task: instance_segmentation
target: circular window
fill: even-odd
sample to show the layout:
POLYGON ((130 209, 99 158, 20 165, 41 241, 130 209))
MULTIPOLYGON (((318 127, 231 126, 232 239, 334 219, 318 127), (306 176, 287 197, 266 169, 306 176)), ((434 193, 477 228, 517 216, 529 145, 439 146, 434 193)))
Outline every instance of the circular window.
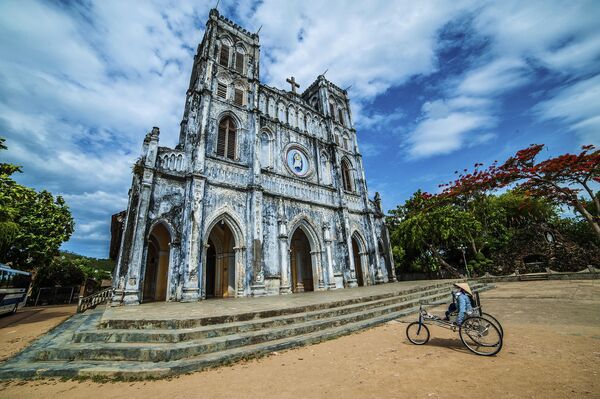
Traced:
POLYGON ((304 152, 298 148, 294 147, 288 150, 286 156, 287 165, 290 170, 296 175, 300 177, 306 176, 309 171, 309 163, 308 158, 304 152))

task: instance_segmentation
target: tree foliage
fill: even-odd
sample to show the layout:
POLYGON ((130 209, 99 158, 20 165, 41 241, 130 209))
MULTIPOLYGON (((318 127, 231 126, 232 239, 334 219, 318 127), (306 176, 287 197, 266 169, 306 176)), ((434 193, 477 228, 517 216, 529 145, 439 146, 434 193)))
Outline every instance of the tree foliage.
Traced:
POLYGON ((537 161, 536 158, 543 149, 544 145, 533 145, 520 151, 499 166, 496 162, 486 169, 479 169, 483 164, 476 164, 474 172, 468 173, 466 169, 455 181, 444 185, 443 197, 456 199, 467 198, 483 193, 488 193, 499 188, 514 184, 520 190, 530 196, 538 198, 544 198, 555 203, 572 207, 584 218, 598 237, 600 237, 600 199, 591 186, 593 182, 600 183, 600 151, 592 145, 583 146, 580 154, 565 154, 542 161, 537 161), (583 193, 588 196, 587 201, 579 195, 583 193))
MULTIPOLYGON (((454 182, 440 185, 444 190, 439 194, 433 195, 418 191, 403 205, 391 211, 388 221, 395 263, 406 271, 433 271, 441 267, 455 272, 463 266, 463 249, 471 270, 482 272, 489 271, 494 263, 499 260, 497 254, 502 254, 504 262, 511 257, 512 249, 527 247, 525 240, 537 240, 541 231, 555 231, 567 244, 555 249, 556 254, 561 253, 565 256, 575 248, 589 250, 593 255, 578 255, 579 263, 599 257, 600 237, 598 227, 600 211, 600 195, 593 191, 593 182, 600 182, 600 152, 592 146, 584 146, 578 155, 567 154, 537 162, 536 158, 542 149, 542 145, 533 145, 518 152, 501 165, 496 162, 487 169, 481 169, 482 164, 476 164, 473 172, 463 171, 454 182), (561 217, 558 211, 561 205, 570 206, 580 214, 580 220, 561 217), (496 190, 509 186, 513 188, 499 195, 494 195, 496 190), (587 200, 580 194, 589 195, 587 200)), ((538 241, 538 247, 548 245, 538 241)))
MULTIPOLYGON (((62 197, 55 197, 47 191, 43 190, 39 192, 19 184, 12 179, 11 175, 16 172, 20 172, 20 168, 14 165, 3 163, 0 167, 0 261, 12 264, 16 269, 31 270, 48 264, 57 253, 61 244, 70 238, 74 228, 74 222, 68 207, 62 197)), ((6 150, 3 138, 0 144, 0 150, 6 150)))

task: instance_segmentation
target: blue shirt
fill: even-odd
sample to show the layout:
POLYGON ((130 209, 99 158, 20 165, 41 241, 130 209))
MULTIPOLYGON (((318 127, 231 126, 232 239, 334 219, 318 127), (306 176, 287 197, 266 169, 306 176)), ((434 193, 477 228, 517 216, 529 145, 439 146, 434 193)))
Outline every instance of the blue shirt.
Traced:
POLYGON ((457 303, 458 313, 456 321, 458 325, 461 325, 467 313, 472 311, 471 301, 467 294, 461 292, 457 297, 457 303))

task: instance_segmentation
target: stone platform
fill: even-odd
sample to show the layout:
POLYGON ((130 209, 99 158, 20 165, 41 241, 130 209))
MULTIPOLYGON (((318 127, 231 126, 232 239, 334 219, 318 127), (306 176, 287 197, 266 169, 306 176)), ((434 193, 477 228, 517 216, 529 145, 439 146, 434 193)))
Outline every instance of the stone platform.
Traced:
MULTIPOLYGON (((96 309, 74 316, 10 360, 0 366, 0 378, 4 379, 58 376, 62 377, 99 376, 111 378, 154 378, 189 372, 334 338, 405 316, 417 311, 421 304, 429 304, 449 299, 451 284, 457 280, 404 282, 332 291, 306 293, 271 297, 209 300, 193 303, 151 303, 138 306, 96 309)), ((480 283, 472 283, 472 289, 480 291, 491 287, 480 283)))

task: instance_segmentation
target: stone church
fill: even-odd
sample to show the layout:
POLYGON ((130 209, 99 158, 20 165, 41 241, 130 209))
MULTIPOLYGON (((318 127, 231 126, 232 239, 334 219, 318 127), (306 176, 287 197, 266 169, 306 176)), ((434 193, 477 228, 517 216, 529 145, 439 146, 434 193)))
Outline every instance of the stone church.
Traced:
POLYGON ((361 286, 395 281, 394 266, 379 196, 369 200, 362 158, 358 149, 347 93, 321 75, 301 93, 293 77, 289 79, 291 91, 266 86, 259 81, 259 37, 225 18, 215 9, 210 11, 205 33, 196 53, 180 129, 179 144, 173 148, 159 146, 159 129, 155 127, 144 138, 141 158, 135 163, 127 210, 122 222, 114 284, 113 305, 158 301, 194 301, 211 298, 273 295, 361 286))

